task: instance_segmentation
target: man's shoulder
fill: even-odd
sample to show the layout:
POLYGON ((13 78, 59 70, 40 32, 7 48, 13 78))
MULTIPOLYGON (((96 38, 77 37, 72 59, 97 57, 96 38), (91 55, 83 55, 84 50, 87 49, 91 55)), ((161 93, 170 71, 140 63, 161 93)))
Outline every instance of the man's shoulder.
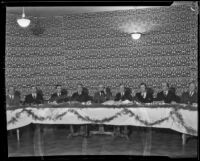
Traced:
POLYGON ((79 93, 75 92, 71 95, 73 96, 78 94, 79 93))
POLYGON ((56 96, 56 93, 53 93, 51 96, 54 97, 52 96, 56 96))
POLYGON ((136 95, 141 95, 141 92, 137 92, 136 95))
POLYGON ((97 96, 99 95, 99 92, 97 91, 93 94, 97 96))
POLYGON ((160 91, 159 90, 158 95, 163 94, 163 91, 160 91))
POLYGON ((26 97, 31 97, 31 94, 27 94, 26 97))
POLYGON ((189 92, 188 91, 184 91, 182 94, 182 95, 186 96, 184 95, 189 95, 189 92))

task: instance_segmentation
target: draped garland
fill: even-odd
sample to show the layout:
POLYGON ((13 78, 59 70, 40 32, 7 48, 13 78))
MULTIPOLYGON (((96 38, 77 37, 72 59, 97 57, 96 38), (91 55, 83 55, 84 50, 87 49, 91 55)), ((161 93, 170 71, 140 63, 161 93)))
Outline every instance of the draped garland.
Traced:
POLYGON ((177 88, 177 93, 180 95, 186 88, 189 81, 197 79, 197 15, 191 11, 190 6, 184 5, 182 6, 173 6, 162 8, 141 9, 135 10, 120 11, 93 13, 74 14, 70 15, 50 17, 29 17, 32 21, 31 25, 28 29, 23 29, 17 26, 16 19, 17 15, 7 14, 6 25, 6 81, 7 85, 13 85, 22 93, 22 97, 30 92, 29 86, 34 85, 38 85, 40 89, 44 92, 44 96, 48 98, 54 91, 54 86, 58 83, 73 91, 75 90, 77 83, 81 83, 89 89, 92 95, 99 83, 112 87, 112 92, 116 93, 116 88, 120 83, 124 83, 125 85, 134 89, 138 89, 138 85, 143 82, 157 91, 160 89, 161 82, 166 81, 177 88), (122 30, 124 26, 128 26, 132 21, 145 31, 149 31, 136 41, 132 40, 129 34, 122 30), (43 32, 39 36, 34 34, 32 29, 35 28, 34 24, 39 21, 43 32), (153 23, 156 27, 149 28, 153 23))
POLYGON ((196 130, 191 127, 187 126, 181 114, 180 112, 179 114, 179 109, 175 108, 172 107, 172 111, 170 111, 169 116, 162 118, 153 122, 150 122, 141 118, 139 115, 134 113, 134 112, 127 108, 123 108, 118 112, 116 112, 113 116, 107 117, 102 118, 104 119, 94 119, 86 115, 86 116, 81 115, 76 108, 71 108, 64 110, 64 112, 54 115, 47 115, 46 117, 40 116, 36 114, 32 111, 32 109, 23 108, 22 110, 18 112, 12 117, 10 119, 7 123, 8 125, 11 124, 15 124, 18 120, 19 119, 21 114, 25 112, 29 116, 31 116, 33 120, 37 121, 54 120, 52 121, 60 120, 69 113, 70 113, 74 114, 77 118, 83 121, 84 121, 96 124, 101 124, 108 123, 118 118, 118 117, 122 117, 123 115, 127 115, 130 117, 134 117, 134 119, 138 121, 143 125, 150 127, 156 125, 158 125, 170 119, 171 118, 176 122, 180 124, 187 132, 187 133, 195 135, 197 132, 196 130))

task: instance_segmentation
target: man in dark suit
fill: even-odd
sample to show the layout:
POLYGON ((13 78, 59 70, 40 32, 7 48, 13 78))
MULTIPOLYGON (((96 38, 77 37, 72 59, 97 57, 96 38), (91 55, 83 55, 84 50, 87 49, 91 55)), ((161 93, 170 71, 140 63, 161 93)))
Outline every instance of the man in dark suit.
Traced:
POLYGON ((98 90, 94 95, 94 99, 92 100, 96 103, 102 103, 106 101, 106 95, 104 91, 104 88, 102 84, 100 84, 98 88, 98 90))
MULTIPOLYGON (((119 87, 119 93, 117 93, 114 100, 117 101, 123 101, 127 100, 132 101, 132 98, 131 93, 127 92, 127 90, 125 90, 125 88, 123 84, 122 83, 119 87)), ((121 134, 121 130, 120 126, 116 126, 115 128, 114 126, 114 135, 119 136, 123 136, 128 137, 128 128, 127 126, 123 126, 122 132, 121 134)))
POLYGON ((162 84, 162 91, 158 93, 156 99, 154 100, 159 101, 164 101, 166 103, 173 103, 178 102, 178 96, 176 96, 175 91, 169 90, 169 84, 165 82, 163 83, 162 84))
MULTIPOLYGON (((73 93, 72 98, 71 96, 71 101, 83 102, 91 101, 93 99, 89 96, 88 92, 89 91, 85 89, 87 88, 84 89, 82 84, 78 84, 77 91, 78 92, 73 93)), ((83 125, 77 126, 71 125, 70 128, 70 135, 74 136, 81 135, 85 135, 86 137, 87 133, 87 128, 86 126, 88 125, 83 125), (75 130, 79 132, 76 132, 74 134, 75 129, 74 131, 75 127, 80 128, 80 130, 75 130)))
POLYGON ((14 87, 10 86, 12 87, 9 87, 8 94, 6 96, 6 102, 7 106, 19 106, 20 104, 20 93, 16 91, 15 91, 14 87))
POLYGON ((189 84, 189 88, 188 91, 183 93, 181 97, 181 103, 189 104, 193 104, 198 102, 198 95, 196 91, 195 92, 196 87, 194 82, 192 82, 189 84))
POLYGON ((132 101, 132 97, 131 94, 126 91, 124 86, 122 83, 119 88, 119 93, 117 93, 115 97, 115 101, 120 101, 121 100, 122 101, 127 100, 132 101))
POLYGON ((141 83, 140 86, 140 92, 138 93, 136 93, 135 99, 141 103, 149 103, 153 102, 153 94, 147 90, 147 87, 145 83, 141 83))
POLYGON ((71 101, 85 102, 90 101, 91 101, 91 99, 89 95, 88 96, 88 92, 83 90, 83 88, 82 84, 78 84, 77 92, 73 93, 72 98, 71 96, 71 101))
POLYGON ((110 87, 106 87, 105 89, 104 87, 104 92, 106 96, 106 101, 110 100, 114 100, 113 99, 112 93, 110 87))
POLYGON ((32 86, 31 89, 31 94, 27 95, 25 98, 24 104, 30 104, 28 105, 35 104, 43 104, 44 100, 43 101, 43 96, 37 92, 37 88, 34 86, 32 86))
POLYGON ((54 102, 55 101, 57 103, 61 103, 69 101, 69 98, 67 96, 67 90, 62 89, 61 85, 56 85, 55 90, 56 88, 56 92, 52 94, 50 100, 49 98, 49 102, 54 102))

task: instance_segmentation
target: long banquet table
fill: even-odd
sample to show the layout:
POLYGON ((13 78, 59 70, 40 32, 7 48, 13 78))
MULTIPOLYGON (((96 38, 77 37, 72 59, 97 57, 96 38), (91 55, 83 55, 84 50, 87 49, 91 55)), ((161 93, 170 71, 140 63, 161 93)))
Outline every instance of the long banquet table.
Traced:
POLYGON ((174 130, 181 133, 190 135, 197 136, 197 129, 198 123, 197 114, 198 116, 197 107, 189 106, 190 105, 185 106, 178 104, 173 105, 171 104, 144 104, 136 105, 138 104, 126 105, 110 105, 94 104, 88 105, 72 104, 66 104, 55 105, 51 105, 47 104, 38 106, 27 106, 11 107, 7 108, 7 130, 16 129, 28 125, 32 123, 37 124, 93 124, 116 125, 125 125, 138 126, 158 128, 166 128, 174 130))

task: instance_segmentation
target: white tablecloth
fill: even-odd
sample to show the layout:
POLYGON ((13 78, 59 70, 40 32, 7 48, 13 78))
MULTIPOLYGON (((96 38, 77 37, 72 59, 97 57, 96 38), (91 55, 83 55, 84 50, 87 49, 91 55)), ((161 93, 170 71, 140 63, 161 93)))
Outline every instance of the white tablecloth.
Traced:
POLYGON ((94 124, 117 125, 125 125, 140 126, 160 128, 167 128, 183 133, 192 135, 197 136, 197 110, 181 109, 176 108, 172 107, 160 107, 154 108, 148 107, 141 107, 134 108, 136 107, 125 107, 119 108, 107 107, 91 108, 93 107, 85 108, 68 108, 70 107, 62 108, 57 107, 53 108, 44 107, 46 108, 38 108, 30 107, 22 108, 11 110, 7 110, 7 129, 9 130, 14 129, 25 126, 31 123, 44 124, 94 124))

